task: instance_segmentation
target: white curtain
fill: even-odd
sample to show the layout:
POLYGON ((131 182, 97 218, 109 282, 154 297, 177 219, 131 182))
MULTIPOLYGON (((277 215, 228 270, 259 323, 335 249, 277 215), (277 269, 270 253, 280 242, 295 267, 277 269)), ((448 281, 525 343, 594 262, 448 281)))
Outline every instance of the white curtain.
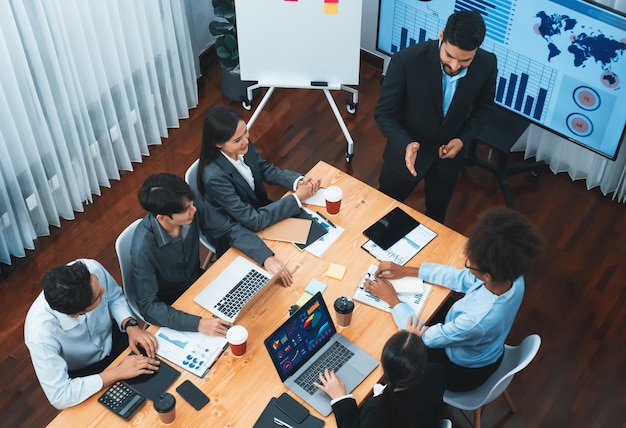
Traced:
POLYGON ((35 237, 49 235, 49 225, 60 226, 60 218, 73 219, 75 211, 83 211, 83 203, 91 202, 93 194, 100 195, 100 186, 110 186, 110 179, 119 179, 121 170, 132 170, 132 162, 141 162, 143 156, 149 155, 148 145, 159 144, 169 128, 178 126, 180 118, 188 117, 188 109, 197 105, 197 90, 193 56, 183 1, 177 0, 1 0, 0 5, 0 159, 0 262, 10 264, 10 255, 23 257, 26 249, 33 249, 35 237))
MULTIPOLYGON (((604 195, 612 194, 612 198, 620 202, 626 202, 626 141, 622 140, 620 151, 615 161, 610 160, 541 128, 531 124, 527 131, 522 135, 513 148, 516 151, 523 151, 526 158, 535 156, 538 160, 542 160, 549 164, 550 168, 554 173, 567 172, 573 180, 584 179, 588 189, 599 186, 604 195)), ((626 14, 626 0, 595 0, 597 2, 626 14)), ((623 128, 625 123, 618 123, 614 125, 623 128)), ((626 62, 626 56, 620 60, 626 62)))

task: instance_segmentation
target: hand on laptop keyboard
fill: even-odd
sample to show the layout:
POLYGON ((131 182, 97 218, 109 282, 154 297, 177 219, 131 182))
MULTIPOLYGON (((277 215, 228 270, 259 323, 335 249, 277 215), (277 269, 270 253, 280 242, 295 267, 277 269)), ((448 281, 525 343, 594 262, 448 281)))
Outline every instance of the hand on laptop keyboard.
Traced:
MULTIPOLYGON (((279 259, 274 256, 269 256, 265 261, 263 267, 269 272, 273 275, 282 269, 284 265, 279 259)), ((293 285, 293 280, 291 272, 286 268, 282 272, 280 277, 281 283, 285 286, 289 286, 293 285)))
POLYGON ((314 385, 320 389, 325 392, 330 396, 331 400, 348 394, 344 383, 340 377, 335 374, 335 372, 326 368, 323 372, 319 374, 320 382, 314 382, 314 385))

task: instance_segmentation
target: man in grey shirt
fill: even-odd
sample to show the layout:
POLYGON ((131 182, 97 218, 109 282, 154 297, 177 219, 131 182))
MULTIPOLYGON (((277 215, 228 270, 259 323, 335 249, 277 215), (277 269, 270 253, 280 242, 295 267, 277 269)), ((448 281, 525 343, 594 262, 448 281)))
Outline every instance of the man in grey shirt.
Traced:
MULTIPOLYGON (((224 336, 231 323, 217 318, 202 318, 173 308, 171 304, 201 276, 199 253, 199 233, 217 239, 226 238, 230 245, 239 249, 271 273, 278 272, 283 265, 258 236, 223 214, 203 200, 194 201, 193 191, 181 177, 166 172, 149 176, 138 193, 140 204, 148 213, 139 224, 134 233, 131 248, 131 260, 134 274, 133 283, 137 297, 137 307, 147 322, 181 331, 198 331, 205 334, 224 336)), ((291 274, 285 269, 281 278, 284 285, 292 285, 291 274)))

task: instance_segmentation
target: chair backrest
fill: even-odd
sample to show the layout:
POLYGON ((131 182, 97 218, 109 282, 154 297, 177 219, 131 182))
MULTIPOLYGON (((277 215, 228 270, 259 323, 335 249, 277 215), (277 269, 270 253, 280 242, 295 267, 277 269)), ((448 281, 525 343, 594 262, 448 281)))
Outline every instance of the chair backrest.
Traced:
MULTIPOLYGON (((193 162, 187 170, 185 174, 185 180, 193 192, 195 200, 200 200, 204 197, 199 193, 197 185, 197 170, 199 162, 199 158, 193 162)), ((213 253, 216 253, 216 244, 212 238, 207 237, 203 234, 201 234, 200 239, 201 244, 205 246, 207 249, 213 253)))
POLYGON ((119 263, 122 276, 123 290, 129 305, 131 309, 139 319, 145 322, 138 309, 136 302, 137 300, 134 285, 130 250, 134 231, 142 219, 137 219, 122 231, 116 240, 115 247, 119 263))
POLYGON ((523 369, 533 360, 539 349, 541 341, 540 336, 536 334, 532 334, 527 337, 517 346, 505 345, 503 360, 498 368, 487 380, 483 385, 471 391, 465 392, 453 392, 446 390, 444 394, 444 402, 460 409, 471 410, 477 409, 492 401, 503 393, 511 382, 515 374, 523 369))
POLYGON ((505 345, 504 358, 499 368, 490 377, 483 386, 490 386, 490 390, 486 395, 482 405, 489 403, 502 394, 510 384, 515 374, 525 368, 535 357, 539 349, 541 342, 540 336, 536 334, 532 334, 527 337, 517 346, 505 345))
POLYGON ((196 199, 202 198, 199 192, 197 185, 197 170, 199 162, 199 158, 190 165, 185 174, 185 181, 188 183, 194 194, 196 199))

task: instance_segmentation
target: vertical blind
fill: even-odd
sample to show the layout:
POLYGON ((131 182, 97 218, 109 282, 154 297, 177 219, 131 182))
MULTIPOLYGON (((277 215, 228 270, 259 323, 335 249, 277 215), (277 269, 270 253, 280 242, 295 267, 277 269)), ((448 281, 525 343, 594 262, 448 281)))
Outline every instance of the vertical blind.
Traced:
POLYGON ((180 118, 188 117, 188 110, 198 102, 194 61, 183 2, 178 0, 8 0, 0 2, 0 176, 0 261, 9 265, 12 256, 23 257, 26 249, 34 249, 35 237, 48 235, 50 225, 60 226, 60 218, 73 219, 76 211, 83 211, 83 203, 91 202, 94 194, 99 195, 101 186, 110 186, 110 179, 119 179, 121 170, 132 170, 132 162, 139 162, 149 153, 148 145, 159 144, 169 128, 178 126, 180 118))

